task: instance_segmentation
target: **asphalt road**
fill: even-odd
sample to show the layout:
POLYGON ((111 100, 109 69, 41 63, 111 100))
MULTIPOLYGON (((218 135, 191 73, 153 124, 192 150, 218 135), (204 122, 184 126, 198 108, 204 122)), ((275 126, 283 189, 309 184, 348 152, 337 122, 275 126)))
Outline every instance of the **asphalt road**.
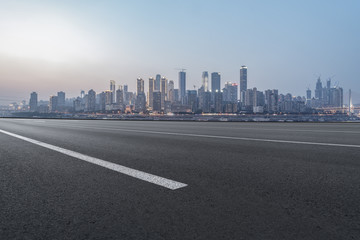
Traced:
POLYGON ((328 239, 360 239, 360 124, 344 123, 240 123, 110 121, 0 119, 0 204, 0 239, 328 239), (114 165, 125 167, 183 184, 179 188, 171 189, 153 182, 129 175, 95 164, 99 159, 114 165), (84 154, 96 162, 87 162, 81 159, 84 154), (58 152, 67 150, 69 154, 58 152))

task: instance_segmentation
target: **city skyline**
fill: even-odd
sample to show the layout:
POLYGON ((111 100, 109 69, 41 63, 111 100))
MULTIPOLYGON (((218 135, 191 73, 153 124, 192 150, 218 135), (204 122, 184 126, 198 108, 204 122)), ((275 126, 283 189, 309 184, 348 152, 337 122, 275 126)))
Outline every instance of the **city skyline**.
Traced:
POLYGON ((92 88, 99 91, 108 87, 108 80, 114 79, 120 85, 128 84, 131 91, 136 91, 136 83, 132 80, 140 77, 144 79, 146 89, 148 83, 147 79, 159 73, 169 80, 178 81, 178 68, 186 68, 187 89, 192 89, 192 85, 200 86, 202 82, 202 72, 221 72, 221 86, 226 82, 239 82, 239 68, 244 64, 251 70, 248 76, 248 88, 257 87, 262 90, 276 88, 283 92, 290 92, 296 95, 304 96, 307 87, 314 88, 313 83, 321 73, 323 80, 334 75, 333 82, 340 82, 345 90, 352 89, 353 103, 358 103, 360 83, 357 79, 360 74, 357 64, 360 50, 357 44, 360 40, 358 8, 359 2, 355 1, 337 2, 320 1, 314 2, 290 3, 278 1, 270 3, 262 2, 253 3, 236 1, 228 1, 224 4, 215 1, 179 2, 154 1, 150 3, 145 1, 127 2, 107 1, 100 3, 93 1, 80 2, 34 1, 3 2, 0 12, 0 29, 3 34, 0 40, 0 103, 7 103, 22 100, 29 92, 38 91, 43 96, 49 96, 60 89, 73 97, 77 96, 79 91, 92 88), (155 11, 162 14, 148 14, 155 11))

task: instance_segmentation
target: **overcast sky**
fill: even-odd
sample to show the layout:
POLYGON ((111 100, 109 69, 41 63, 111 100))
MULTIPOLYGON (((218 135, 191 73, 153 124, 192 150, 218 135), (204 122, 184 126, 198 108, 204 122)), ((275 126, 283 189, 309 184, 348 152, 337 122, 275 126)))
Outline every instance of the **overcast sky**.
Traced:
POLYGON ((350 87, 355 94, 360 92, 360 1, 239 1, 166 0, 92 1, 50 1, 18 0, 6 1, 0 0, 0 99, 2 103, 9 101, 28 100, 31 91, 37 91, 40 99, 46 99, 60 91, 65 91, 68 97, 75 97, 83 90, 93 89, 98 92, 109 89, 109 79, 115 80, 117 85, 128 84, 130 90, 135 91, 136 77, 145 79, 145 87, 147 92, 148 78, 159 73, 178 84, 178 67, 187 69, 187 89, 199 88, 201 82, 202 71, 220 72, 222 77, 221 86, 227 81, 239 83, 239 70, 241 65, 248 66, 248 88, 256 87, 260 90, 277 89, 282 93, 290 93, 303 96, 308 86, 314 90, 317 77, 321 75, 323 81, 330 77, 347 91, 350 87))

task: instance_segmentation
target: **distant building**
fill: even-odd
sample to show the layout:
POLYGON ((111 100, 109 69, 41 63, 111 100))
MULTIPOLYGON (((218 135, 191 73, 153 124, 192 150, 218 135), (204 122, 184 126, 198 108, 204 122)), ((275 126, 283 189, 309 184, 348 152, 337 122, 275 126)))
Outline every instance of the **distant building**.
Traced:
POLYGON ((266 111, 269 113, 274 113, 278 112, 278 99, 279 95, 278 94, 278 90, 274 89, 275 90, 266 90, 265 93, 265 97, 266 111))
POLYGON ((113 103, 113 92, 109 90, 105 91, 105 104, 108 105, 112 105, 113 103))
POLYGON ((34 112, 38 110, 38 96, 36 92, 32 92, 30 95, 30 99, 29 104, 31 113, 32 112, 34 112))
POLYGON ((187 105, 189 105, 189 108, 190 106, 192 112, 195 113, 198 109, 197 92, 196 90, 188 90, 187 93, 187 105))
POLYGON ((155 84, 155 79, 152 77, 150 77, 149 80, 149 85, 148 100, 148 104, 151 109, 153 106, 153 93, 155 89, 154 90, 155 84))
POLYGON ((219 73, 217 72, 213 72, 211 75, 211 90, 214 94, 216 91, 220 92, 221 88, 220 90, 221 82, 221 77, 219 73))
POLYGON ((317 80, 315 92, 315 99, 319 99, 321 100, 323 99, 322 94, 323 96, 322 92, 323 93, 322 83, 320 78, 320 76, 317 80))
POLYGON ((180 93, 179 89, 174 89, 174 101, 178 102, 179 100, 180 102, 180 95, 179 91, 180 93))
POLYGON ((57 102, 58 106, 59 107, 64 107, 65 105, 65 92, 61 91, 57 93, 58 101, 57 99, 58 103, 57 102))
POLYGON ((167 101, 167 90, 168 80, 164 77, 162 77, 161 80, 161 105, 163 110, 165 106, 165 101, 167 101))
POLYGON ((49 109, 50 112, 56 112, 58 109, 58 96, 50 96, 49 109))
POLYGON ((146 96, 144 92, 140 92, 137 96, 135 104, 135 110, 138 112, 145 112, 146 110, 146 96))
POLYGON ((144 80, 141 78, 137 78, 137 94, 139 95, 140 93, 144 93, 144 80))
POLYGON ((208 72, 206 71, 205 70, 202 74, 202 85, 204 89, 205 92, 209 91, 209 81, 208 72))
POLYGON ((101 111, 105 111, 106 107, 106 92, 103 92, 99 94, 99 110, 101 111))
POLYGON ((124 89, 123 87, 124 91, 124 104, 127 105, 129 104, 130 100, 130 98, 128 90, 128 85, 124 85, 124 89))
POLYGON ((244 102, 245 100, 245 93, 247 89, 247 68, 244 64, 242 67, 241 65, 240 72, 240 98, 241 102, 244 102))
POLYGON ((155 80, 154 92, 155 91, 160 91, 160 89, 161 75, 159 74, 157 74, 155 80))
POLYGON ((185 100, 186 92, 186 72, 184 72, 183 70, 179 72, 179 95, 181 103, 184 104, 185 100))
POLYGON ((222 113, 223 111, 223 95, 221 91, 216 91, 214 94, 214 112, 217 113, 222 113))
POLYGON ((93 112, 97 111, 96 110, 96 93, 93 89, 89 90, 87 96, 88 96, 87 100, 87 104, 86 111, 93 112))
POLYGON ((309 88, 306 92, 306 97, 307 95, 306 99, 308 100, 311 99, 312 95, 311 97, 311 91, 309 88))
POLYGON ((116 98, 115 97, 116 91, 115 93, 116 89, 115 82, 114 80, 110 80, 110 90, 112 93, 112 103, 114 103, 116 98))
POLYGON ((238 98, 238 85, 236 83, 226 82, 223 91, 223 100, 227 102, 237 102, 238 98))
POLYGON ((172 80, 170 80, 168 84, 168 98, 167 98, 171 103, 175 102, 174 89, 174 81, 172 80))
POLYGON ((116 90, 116 104, 120 106, 122 106, 124 103, 124 92, 122 86, 119 86, 118 90, 116 90))
POLYGON ((153 111, 155 111, 160 112, 162 107, 161 104, 161 92, 159 91, 154 91, 153 94, 153 111))

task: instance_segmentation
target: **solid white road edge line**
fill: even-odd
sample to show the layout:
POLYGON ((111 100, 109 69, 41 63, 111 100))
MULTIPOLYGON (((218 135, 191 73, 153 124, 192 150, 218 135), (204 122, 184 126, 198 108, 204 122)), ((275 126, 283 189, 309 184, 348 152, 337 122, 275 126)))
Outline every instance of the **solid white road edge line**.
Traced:
POLYGON ((12 133, 5 131, 0 129, 0 132, 19 139, 35 144, 54 151, 85 161, 108 169, 130 176, 135 178, 155 184, 169 189, 174 190, 188 186, 186 184, 165 178, 144 172, 113 163, 86 155, 59 147, 39 141, 29 138, 12 133))

